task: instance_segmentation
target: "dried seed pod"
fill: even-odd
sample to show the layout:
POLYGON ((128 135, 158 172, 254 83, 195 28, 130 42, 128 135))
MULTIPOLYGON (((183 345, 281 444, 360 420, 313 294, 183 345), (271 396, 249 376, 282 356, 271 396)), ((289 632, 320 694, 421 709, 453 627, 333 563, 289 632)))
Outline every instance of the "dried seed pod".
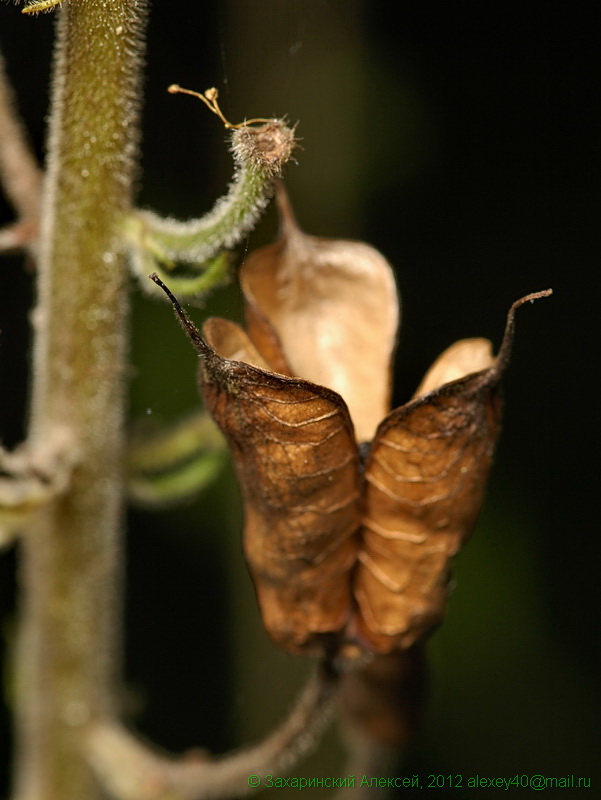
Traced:
POLYGON ((488 381, 480 375, 449 384, 402 407, 390 415, 380 427, 370 450, 365 471, 365 518, 354 588, 360 611, 361 626, 369 642, 377 651, 386 652, 398 646, 407 647, 439 621, 445 601, 451 560, 472 528, 481 505, 486 480, 498 431, 499 411, 496 374, 491 372, 488 381))
POLYGON ((356 622, 359 637, 369 649, 383 653, 410 647, 441 620, 444 612, 452 558, 471 533, 481 506, 486 482, 499 430, 500 414, 499 382, 508 361, 512 341, 515 309, 524 302, 546 294, 540 293, 519 300, 510 310, 504 339, 497 358, 490 357, 490 344, 484 340, 469 340, 455 344, 437 360, 421 385, 431 389, 393 412, 383 421, 370 448, 365 467, 364 515, 358 564, 352 586, 358 606, 356 622), (462 370, 486 367, 462 376, 462 370), (439 385, 450 375, 457 379, 439 385))

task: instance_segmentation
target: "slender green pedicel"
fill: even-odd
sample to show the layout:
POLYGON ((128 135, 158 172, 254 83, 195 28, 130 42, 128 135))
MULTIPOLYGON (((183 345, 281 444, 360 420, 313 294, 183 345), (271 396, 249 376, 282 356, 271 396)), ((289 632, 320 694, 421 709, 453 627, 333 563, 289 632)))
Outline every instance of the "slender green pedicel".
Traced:
POLYGON ((200 264, 187 264, 185 273, 175 268, 180 266, 163 254, 144 249, 140 247, 131 249, 131 265, 134 272, 139 279, 143 288, 147 293, 159 296, 154 284, 148 281, 148 275, 152 272, 156 272, 163 281, 167 281, 175 290, 185 296, 193 296, 198 299, 229 280, 231 255, 227 250, 222 250, 214 257, 200 264))

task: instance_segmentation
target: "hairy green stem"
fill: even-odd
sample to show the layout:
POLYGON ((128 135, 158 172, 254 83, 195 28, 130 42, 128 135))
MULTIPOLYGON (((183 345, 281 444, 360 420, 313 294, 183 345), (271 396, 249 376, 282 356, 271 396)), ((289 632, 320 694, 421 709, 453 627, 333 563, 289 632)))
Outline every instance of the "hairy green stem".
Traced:
POLYGON ((48 169, 42 208, 38 300, 34 316, 35 340, 30 439, 41 447, 57 428, 68 428, 77 451, 77 461, 68 491, 38 512, 23 541, 21 568, 22 601, 17 660, 15 797, 19 800, 94 800, 103 796, 87 764, 82 747, 82 730, 91 720, 112 714, 118 665, 120 601, 120 538, 123 501, 124 391, 128 325, 125 260, 120 240, 121 220, 130 207, 133 166, 137 148, 139 78, 146 0, 73 0, 61 9, 55 59, 48 169))
POLYGON ((218 200, 211 212, 201 218, 183 222, 167 218, 162 218, 149 211, 140 212, 128 222, 128 233, 133 241, 140 237, 144 247, 153 249, 164 257, 201 263, 214 256, 219 249, 233 247, 252 229, 271 198, 274 190, 275 179, 281 176, 283 167, 290 159, 295 146, 294 131, 288 127, 283 120, 274 119, 258 128, 245 126, 232 132, 232 149, 237 167, 234 181, 230 185, 228 194, 218 200))
POLYGON ((224 248, 232 248, 252 229, 273 195, 276 180, 281 176, 283 168, 291 158, 296 144, 293 130, 287 126, 284 120, 273 119, 258 127, 245 125, 232 131, 232 150, 236 164, 236 172, 227 194, 218 200, 211 211, 202 217, 184 222, 169 218, 163 218, 149 211, 138 211, 126 220, 123 230, 131 248, 133 270, 142 280, 142 285, 148 292, 152 285, 146 279, 150 271, 155 271, 170 284, 172 290, 189 295, 208 291, 223 279, 227 265, 227 254, 218 252, 224 248), (191 274, 168 276, 166 271, 175 268, 178 262, 185 262, 191 274))

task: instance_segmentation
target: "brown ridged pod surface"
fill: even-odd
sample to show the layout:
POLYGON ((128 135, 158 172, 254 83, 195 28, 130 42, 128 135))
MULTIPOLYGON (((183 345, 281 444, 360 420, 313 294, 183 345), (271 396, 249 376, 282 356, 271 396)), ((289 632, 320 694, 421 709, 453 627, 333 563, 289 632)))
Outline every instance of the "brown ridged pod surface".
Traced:
POLYGON ((234 324, 214 318, 206 323, 203 331, 208 342, 221 352, 201 362, 201 387, 207 406, 229 441, 244 500, 245 525, 243 539, 244 551, 254 583, 265 627, 273 640, 291 652, 318 652, 347 625, 351 612, 350 571, 356 560, 360 519, 359 459, 352 426, 344 402, 336 393, 307 381, 280 375, 230 356, 259 360, 244 332, 234 324))

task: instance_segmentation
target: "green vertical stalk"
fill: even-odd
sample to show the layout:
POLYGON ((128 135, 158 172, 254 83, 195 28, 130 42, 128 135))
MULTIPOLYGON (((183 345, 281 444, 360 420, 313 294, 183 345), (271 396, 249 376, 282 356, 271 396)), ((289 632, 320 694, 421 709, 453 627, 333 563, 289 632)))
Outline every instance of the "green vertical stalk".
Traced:
POLYGON ((138 138, 138 104, 146 0, 68 0, 60 12, 54 70, 47 179, 44 190, 37 307, 34 313, 35 338, 30 440, 41 448, 58 426, 70 430, 77 450, 77 463, 69 490, 39 512, 23 540, 21 559, 21 614, 17 655, 15 798, 19 800, 94 800, 103 796, 86 763, 83 747, 86 724, 99 716, 112 715, 119 663, 121 540, 123 504, 124 394, 128 332, 128 308, 125 261, 119 235, 121 219, 130 206, 132 178, 138 138))

